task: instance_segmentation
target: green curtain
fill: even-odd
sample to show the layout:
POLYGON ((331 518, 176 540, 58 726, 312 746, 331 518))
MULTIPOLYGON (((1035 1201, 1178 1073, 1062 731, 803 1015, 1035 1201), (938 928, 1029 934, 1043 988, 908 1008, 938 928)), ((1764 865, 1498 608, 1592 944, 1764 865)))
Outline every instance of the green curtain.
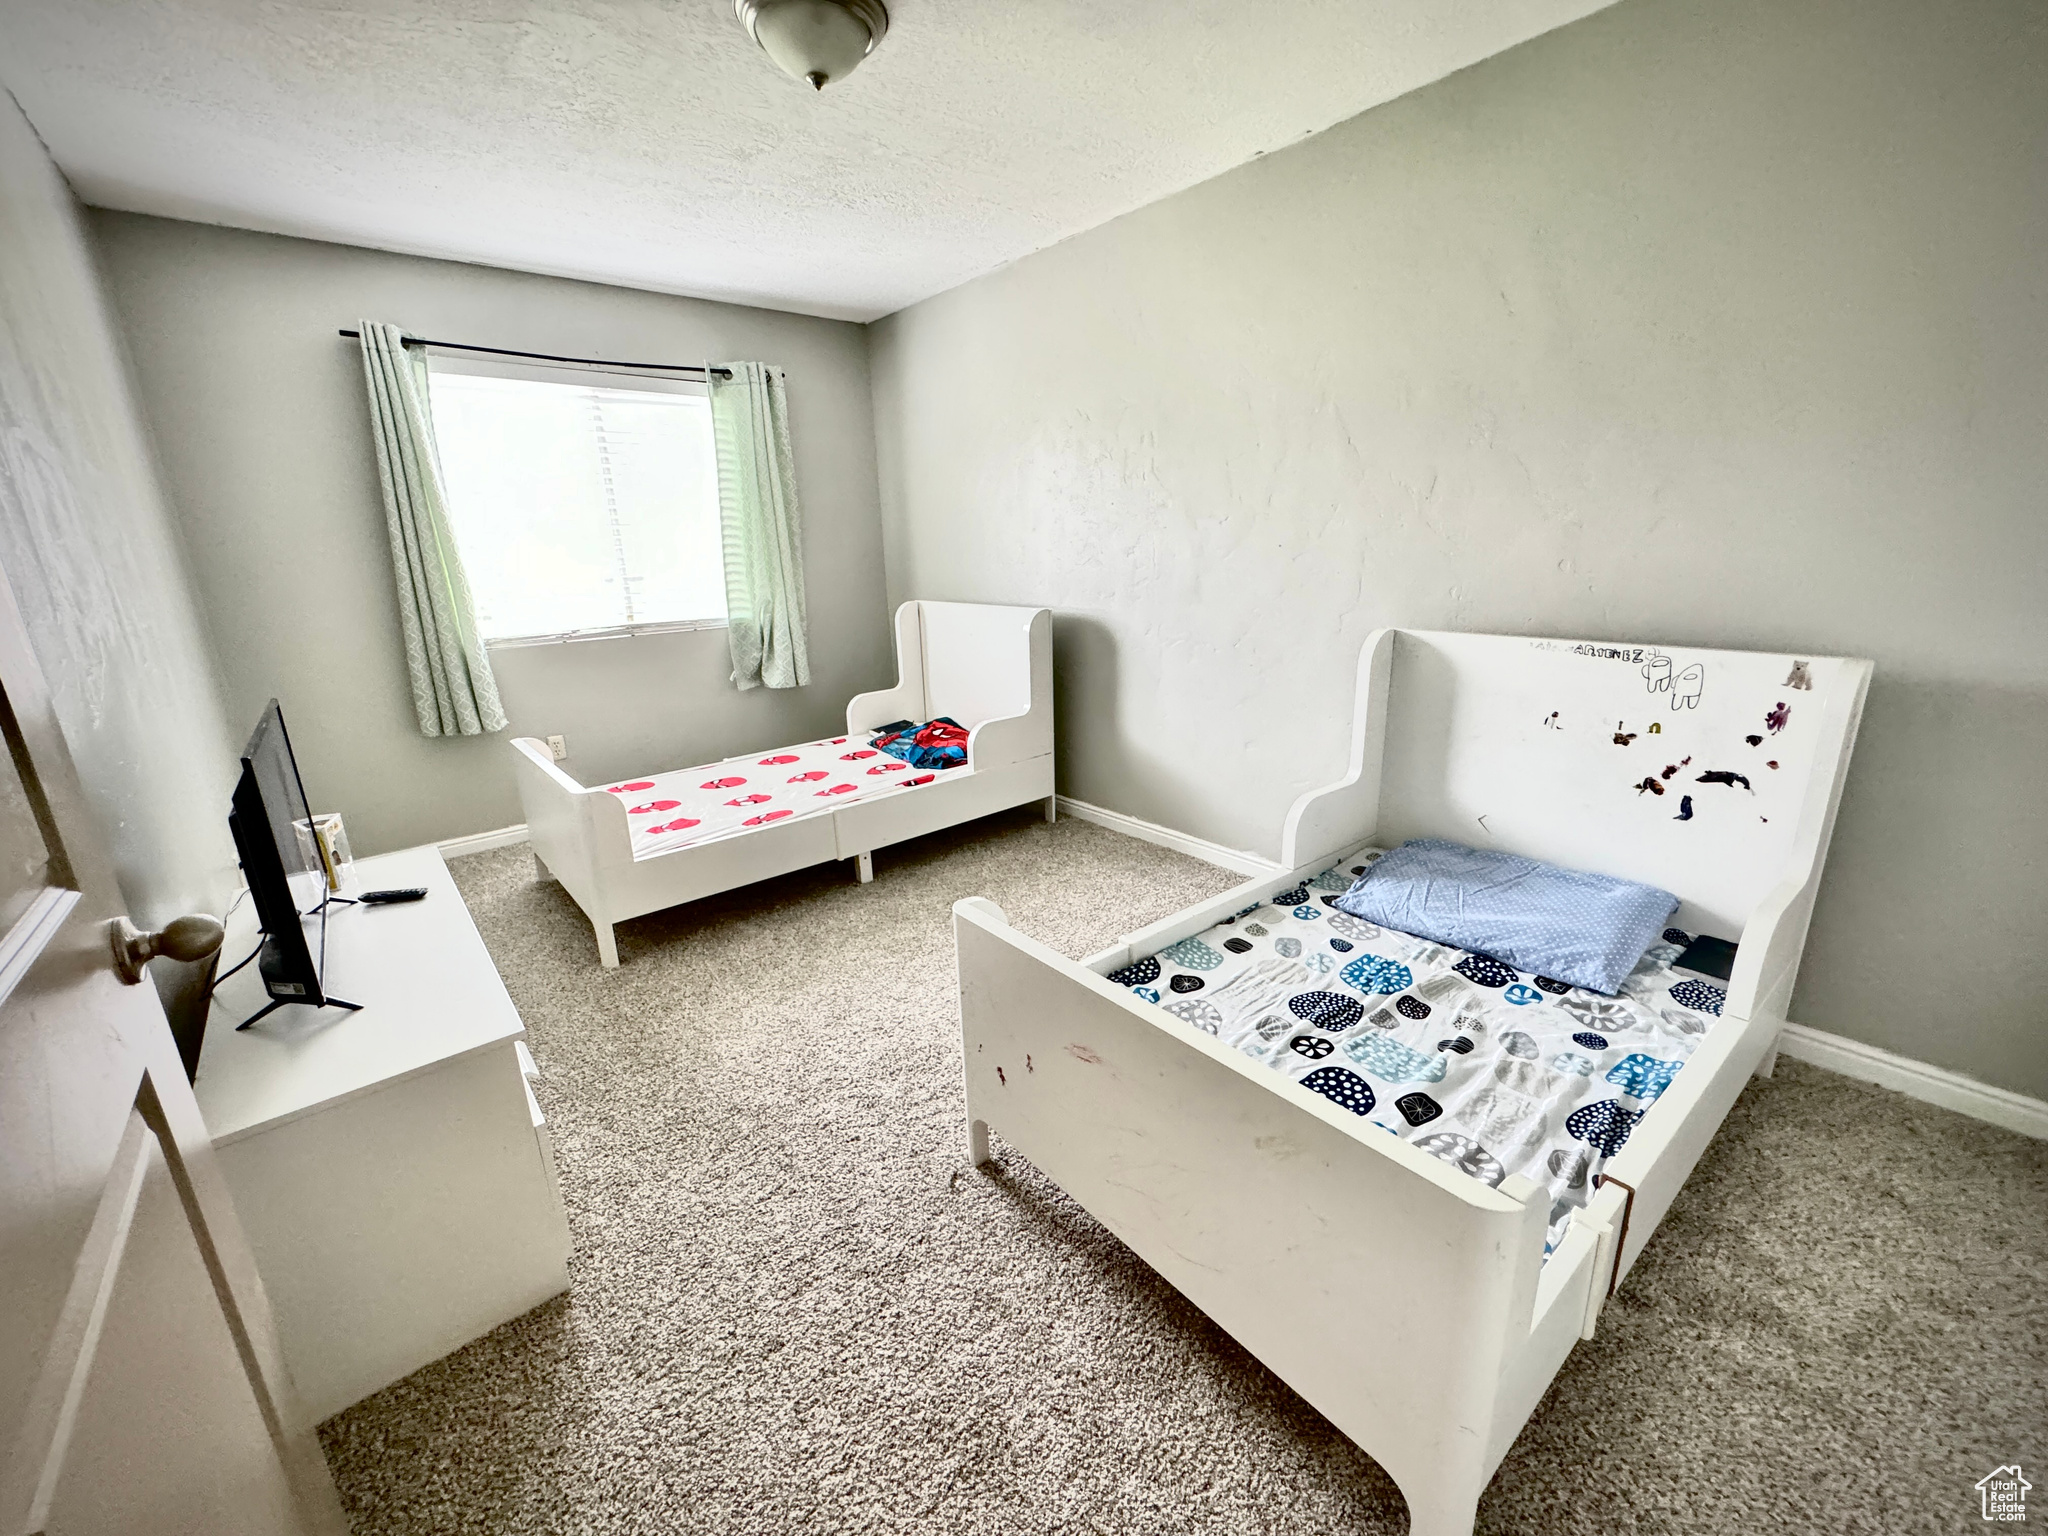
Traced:
POLYGON ((399 327, 361 320, 359 330, 398 597, 405 654, 419 727, 425 736, 478 735, 503 729, 507 724, 490 664, 476 625, 474 604, 449 519, 431 421, 426 358, 421 347, 408 347, 399 327))
POLYGON ((738 689, 795 687, 809 683, 800 515, 795 482, 783 370, 752 362, 733 362, 707 368, 707 385, 716 447, 732 678, 738 689))

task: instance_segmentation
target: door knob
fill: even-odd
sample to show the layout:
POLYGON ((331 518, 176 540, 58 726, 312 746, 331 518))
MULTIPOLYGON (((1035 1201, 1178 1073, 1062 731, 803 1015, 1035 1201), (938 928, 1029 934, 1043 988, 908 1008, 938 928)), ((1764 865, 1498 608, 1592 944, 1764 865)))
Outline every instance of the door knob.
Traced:
POLYGON ((156 932, 142 932, 125 916, 117 918, 109 927, 115 966, 124 984, 139 984, 145 977, 147 963, 158 955, 185 962, 201 961, 216 952, 224 940, 224 927, 219 920, 204 914, 190 914, 174 919, 156 932))

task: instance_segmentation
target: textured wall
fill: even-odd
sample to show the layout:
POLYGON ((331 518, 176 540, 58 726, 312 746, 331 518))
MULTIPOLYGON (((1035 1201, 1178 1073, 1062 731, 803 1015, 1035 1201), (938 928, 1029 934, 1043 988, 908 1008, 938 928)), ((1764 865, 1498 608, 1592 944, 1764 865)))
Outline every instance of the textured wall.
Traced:
POLYGON ((2028 0, 1631 1, 881 323, 874 332, 878 437, 892 593, 1055 605, 1064 791, 1270 857, 1291 798, 1339 771, 1357 645, 1381 623, 1868 655, 1878 670, 1793 1017, 2034 1094, 2048 1094, 2044 761, 2048 763, 2048 517, 2048 297, 2040 278, 2048 237, 2048 12, 2028 0))
POLYGON ((126 214, 91 216, 220 657, 230 718, 246 727, 273 693, 282 700, 312 800, 345 814, 357 852, 378 852, 521 821, 507 743, 514 735, 566 734, 573 756, 562 766, 588 783, 806 738, 843 725, 846 698, 891 676, 878 523, 865 337, 860 326, 126 214), (571 355, 634 359, 757 358, 787 367, 799 485, 804 504, 813 683, 800 690, 733 690, 723 629, 552 646, 500 648, 493 656, 511 729, 491 737, 427 739, 419 735, 403 666, 394 585, 358 350, 334 334, 364 316, 396 322, 421 335, 571 355))
POLYGON ((83 782, 110 842, 132 914, 151 924, 194 909, 218 910, 233 886, 234 858, 225 823, 236 768, 174 526, 161 493, 77 204, 12 99, 0 92, 0 552, 83 782))

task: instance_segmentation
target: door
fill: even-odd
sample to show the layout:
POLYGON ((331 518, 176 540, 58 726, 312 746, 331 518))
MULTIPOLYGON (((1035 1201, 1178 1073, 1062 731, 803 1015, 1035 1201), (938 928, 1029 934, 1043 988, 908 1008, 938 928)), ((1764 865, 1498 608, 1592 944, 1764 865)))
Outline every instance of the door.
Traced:
POLYGON ((267 1305, 154 988, 120 979, 110 933, 122 906, 108 855, 89 815, 4 572, 0 572, 0 722, 9 752, 0 761, 0 1536, 187 1536, 346 1536, 347 1527, 311 1428, 301 1422, 278 1351, 267 1305))

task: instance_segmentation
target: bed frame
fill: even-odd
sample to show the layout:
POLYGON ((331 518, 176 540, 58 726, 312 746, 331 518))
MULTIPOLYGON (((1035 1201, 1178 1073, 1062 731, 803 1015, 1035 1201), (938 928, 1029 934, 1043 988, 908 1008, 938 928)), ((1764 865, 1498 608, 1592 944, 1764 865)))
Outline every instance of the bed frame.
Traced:
POLYGON ((1603 1303, 1627 1273, 1749 1077, 1771 1072, 1871 671, 1870 662, 1382 629, 1364 643, 1346 775, 1301 797, 1285 819, 1281 873, 1252 880, 1076 963, 1011 928, 996 905, 978 897, 954 906, 970 1158, 989 1162, 989 1125, 1384 1467, 1408 1500, 1412 1536, 1470 1536, 1479 1496, 1576 1341, 1592 1336, 1603 1303), (1684 898, 1674 924, 1740 941, 1722 1017, 1606 1170, 1604 1182, 1545 1264, 1548 1192, 1518 1175, 1491 1189, 1103 979, 1106 972, 1204 929, 1363 848, 1432 835, 1659 884, 1684 898), (1739 772, 1753 788, 1697 780, 1715 769, 1739 772))
POLYGON ((909 600, 894 615, 898 681, 889 689, 857 695, 846 707, 849 736, 898 720, 950 716, 969 729, 968 760, 924 786, 735 832, 642 859, 634 859, 627 810, 620 796, 580 784, 556 767, 546 743, 525 737, 511 742, 522 803, 540 878, 557 878, 592 922, 603 966, 619 965, 613 924, 817 863, 853 858, 863 884, 873 878, 873 850, 1040 798, 1048 821, 1055 817, 1050 613, 1044 609, 909 600))

